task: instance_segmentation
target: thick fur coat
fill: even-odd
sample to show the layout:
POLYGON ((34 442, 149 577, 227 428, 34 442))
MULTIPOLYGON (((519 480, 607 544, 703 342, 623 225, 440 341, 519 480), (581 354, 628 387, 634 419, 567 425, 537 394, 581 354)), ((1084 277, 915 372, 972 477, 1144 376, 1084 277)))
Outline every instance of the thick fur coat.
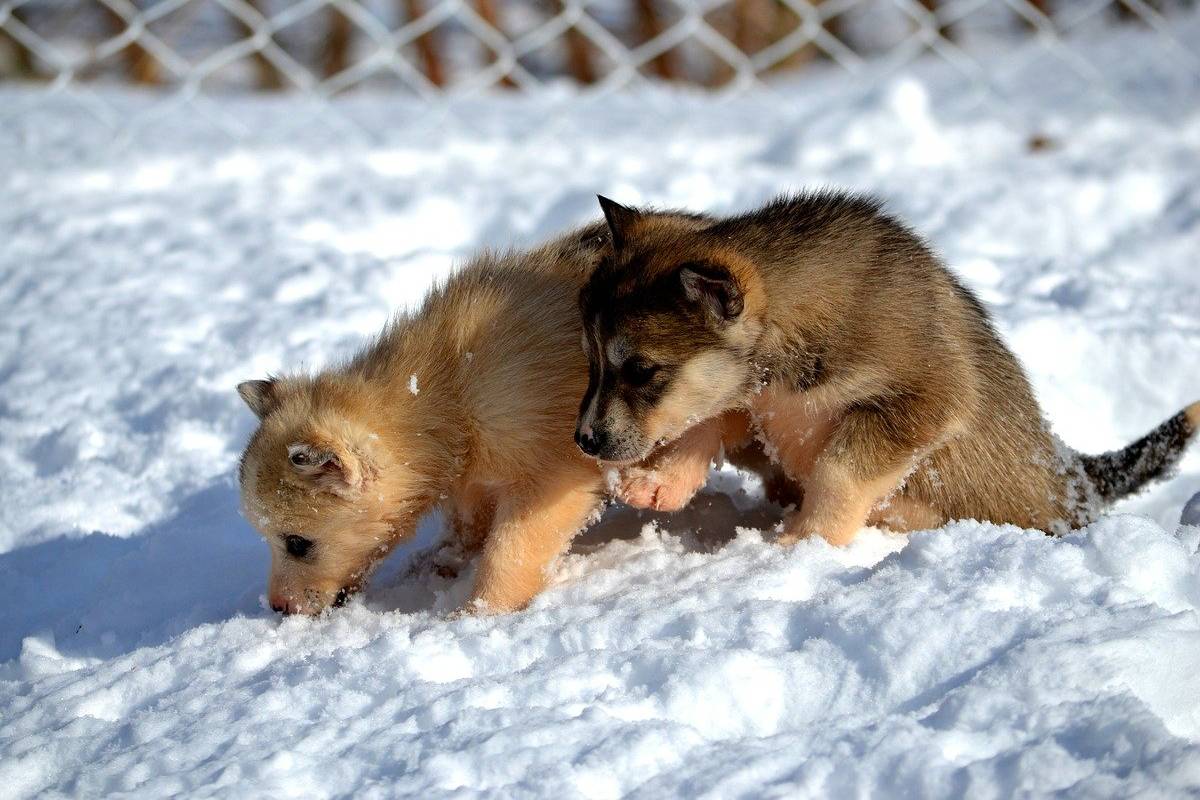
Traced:
POLYGON ((1097 457, 1074 453, 1050 434, 1021 365, 997 334, 984 307, 945 267, 922 240, 872 199, 834 191, 781 197, 756 211, 717 220, 679 212, 637 211, 601 198, 612 236, 580 299, 590 364, 590 383, 581 405, 577 436, 585 452, 616 463, 636 462, 662 441, 676 440, 678 450, 692 447, 684 433, 699 422, 739 409, 751 414, 770 454, 803 490, 803 501, 785 523, 784 542, 816 534, 844 544, 868 521, 903 531, 970 517, 1057 532, 1086 523, 1108 504, 1171 470, 1200 425, 1200 404, 1193 404, 1126 449, 1097 457))

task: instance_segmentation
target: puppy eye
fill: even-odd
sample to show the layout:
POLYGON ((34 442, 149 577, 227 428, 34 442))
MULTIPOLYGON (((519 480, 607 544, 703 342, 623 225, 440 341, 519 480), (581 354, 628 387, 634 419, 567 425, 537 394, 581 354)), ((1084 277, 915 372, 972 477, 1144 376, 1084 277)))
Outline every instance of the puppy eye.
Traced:
POLYGON ((660 365, 652 364, 637 358, 631 358, 626 361, 622 367, 622 376, 627 383, 635 387, 647 384, 661 369, 660 365))
POLYGON ((296 466, 306 466, 310 464, 311 460, 308 454, 300 450, 295 450, 289 454, 289 459, 292 464, 296 466))
POLYGON ((284 541, 287 552, 294 557, 298 558, 302 558, 306 556, 312 548, 313 542, 310 540, 298 535, 293 534, 285 537, 284 541))

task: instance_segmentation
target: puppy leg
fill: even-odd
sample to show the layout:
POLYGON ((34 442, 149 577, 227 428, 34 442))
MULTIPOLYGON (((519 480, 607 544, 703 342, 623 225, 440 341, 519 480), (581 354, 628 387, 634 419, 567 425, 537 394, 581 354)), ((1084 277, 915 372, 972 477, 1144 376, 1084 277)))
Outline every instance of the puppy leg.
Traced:
POLYGON ((492 525, 495 511, 495 499, 478 486, 469 486, 457 490, 447 508, 449 530, 445 541, 433 556, 433 568, 442 578, 455 578, 465 565, 479 552, 492 525))
POLYGON ((902 492, 898 492, 875 505, 868 518, 868 524, 884 528, 894 533, 907 533, 918 530, 926 530, 941 526, 947 521, 945 516, 930 504, 907 496, 902 492))
POLYGON ((586 526, 599 505, 601 481, 594 471, 557 479, 498 499, 495 523, 485 542, 474 589, 468 603, 468 609, 492 613, 512 611, 523 607, 544 587, 547 568, 556 557, 565 551, 571 539, 586 526))
POLYGON ((693 426, 678 438, 660 447, 641 463, 621 470, 617 499, 636 508, 672 511, 683 509, 706 483, 710 464, 719 458, 723 447, 730 450, 739 447, 750 438, 750 420, 745 412, 731 411, 693 426))
POLYGON ((848 411, 836 425, 816 459, 805 485, 804 500, 800 510, 787 519, 780 543, 790 544, 804 537, 819 535, 836 545, 847 545, 866 523, 873 507, 896 490, 919 458, 944 436, 947 426, 945 416, 917 397, 895 399, 885 406, 858 406, 848 411))

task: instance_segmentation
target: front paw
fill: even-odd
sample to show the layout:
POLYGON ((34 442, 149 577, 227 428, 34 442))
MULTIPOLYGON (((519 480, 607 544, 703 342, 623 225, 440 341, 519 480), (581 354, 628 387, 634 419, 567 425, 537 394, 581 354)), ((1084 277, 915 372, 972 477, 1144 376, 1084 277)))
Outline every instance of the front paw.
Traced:
POLYGON ((634 467, 623 470, 617 494, 619 500, 636 508, 663 511, 676 511, 684 508, 704 485, 707 478, 707 465, 676 465, 652 469, 634 467))

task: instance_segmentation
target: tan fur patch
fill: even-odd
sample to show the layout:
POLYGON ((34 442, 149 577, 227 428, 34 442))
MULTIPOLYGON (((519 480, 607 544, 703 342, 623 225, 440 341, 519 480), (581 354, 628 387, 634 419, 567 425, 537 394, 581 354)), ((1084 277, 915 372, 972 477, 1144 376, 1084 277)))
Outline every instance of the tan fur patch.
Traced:
POLYGON ((898 493, 876 503, 868 518, 868 524, 885 528, 893 533, 906 533, 919 530, 929 530, 945 524, 948 520, 929 504, 905 497, 898 493))
POLYGON ((1196 402, 1188 406, 1185 410, 1185 414, 1194 432, 1200 433, 1200 402, 1196 402))
POLYGON ((643 423, 643 437, 652 442, 676 437, 698 421, 708 419, 723 411, 735 402, 745 381, 747 364, 738 362, 724 351, 712 351, 699 354, 686 363, 672 382, 670 389, 652 410, 643 423))
POLYGON ((756 423, 772 447, 770 452, 794 479, 803 482, 811 473, 815 463, 840 417, 840 409, 831 406, 835 398, 822 396, 817 393, 799 394, 777 389, 767 389, 751 403, 756 423))
MULTIPOLYGON (((805 482, 805 501, 802 507, 785 521, 784 533, 778 541, 782 544, 791 544, 802 538, 821 536, 832 544, 840 546, 848 544, 866 523, 873 509, 894 493, 909 470, 897 470, 869 481, 863 481, 841 466, 833 463, 823 463, 805 482)), ((912 509, 920 508, 920 504, 913 504, 912 509)))

